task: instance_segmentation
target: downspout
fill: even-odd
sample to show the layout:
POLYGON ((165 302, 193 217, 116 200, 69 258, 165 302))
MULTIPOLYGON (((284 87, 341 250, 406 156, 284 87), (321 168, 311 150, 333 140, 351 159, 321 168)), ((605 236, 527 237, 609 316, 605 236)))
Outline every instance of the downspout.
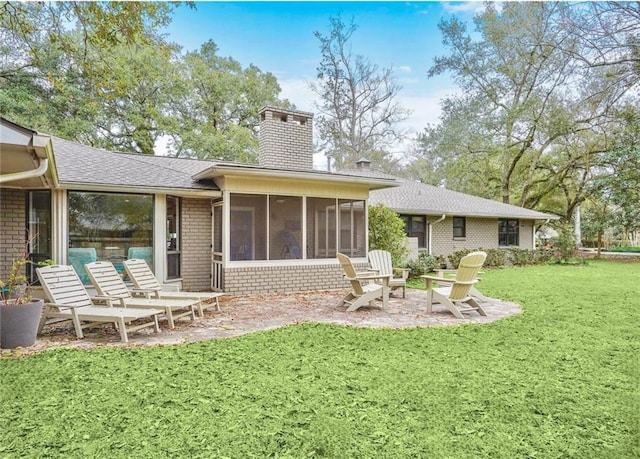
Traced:
POLYGON ((438 223, 442 221, 446 218, 446 214, 442 214, 442 216, 437 220, 431 223, 429 223, 428 228, 428 239, 429 237, 428 244, 428 253, 429 255, 433 255, 432 247, 432 243, 433 225, 438 223))
POLYGON ((40 160, 40 164, 37 168, 32 170, 19 172, 0 175, 0 183, 2 183, 14 181, 29 178, 39 177, 43 175, 47 172, 49 163, 48 159, 45 158, 40 160))

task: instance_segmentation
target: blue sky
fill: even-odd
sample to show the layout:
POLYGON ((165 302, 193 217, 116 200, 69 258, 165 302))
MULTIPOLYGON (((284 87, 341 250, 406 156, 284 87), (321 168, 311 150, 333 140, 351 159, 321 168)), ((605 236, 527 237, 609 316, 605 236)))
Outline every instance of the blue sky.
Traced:
POLYGON ((345 21, 352 19, 359 26, 352 39, 353 52, 364 56, 380 67, 393 67, 398 80, 403 87, 398 100, 405 107, 414 112, 404 126, 417 132, 428 123, 435 123, 438 119, 440 98, 459 90, 446 75, 428 79, 427 72, 435 56, 442 55, 441 37, 437 24, 443 17, 447 18, 454 14, 463 19, 470 20, 475 12, 483 5, 479 2, 263 2, 197 2, 195 10, 182 6, 175 10, 172 23, 167 30, 169 40, 182 45, 185 50, 194 50, 211 38, 218 45, 220 55, 233 57, 244 66, 254 64, 263 71, 271 72, 277 77, 282 89, 281 96, 290 100, 301 110, 313 111, 314 94, 308 89, 308 82, 314 81, 320 58, 319 41, 314 35, 315 30, 325 34, 329 29, 329 18, 340 14, 345 21))

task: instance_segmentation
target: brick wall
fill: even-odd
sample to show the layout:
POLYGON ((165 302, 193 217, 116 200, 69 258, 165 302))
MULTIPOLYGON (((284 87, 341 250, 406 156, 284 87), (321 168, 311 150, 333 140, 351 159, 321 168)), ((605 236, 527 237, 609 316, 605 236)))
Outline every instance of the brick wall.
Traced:
POLYGON ((304 170, 313 170, 313 135, 312 126, 313 114, 309 113, 270 107, 265 107, 260 110, 259 151, 259 164, 264 167, 281 169, 304 170))
MULTIPOLYGON (((433 226, 433 237, 432 248, 434 255, 447 255, 455 251, 463 249, 488 248, 499 248, 498 241, 498 219, 490 219, 466 218, 466 238, 456 239, 453 238, 453 218, 447 218, 433 226)), ((532 231, 533 221, 529 220, 520 220, 519 237, 519 248, 532 249, 532 231)))
POLYGON ((6 278, 14 258, 24 255, 26 214, 25 205, 26 200, 24 191, 20 190, 4 189, 0 189, 0 278, 6 278))
MULTIPOLYGON (((335 265, 288 266, 272 267, 256 267, 228 268, 224 270, 224 292, 235 295, 317 290, 349 287, 349 282, 344 280, 343 271, 337 260, 335 265)), ((357 271, 365 270, 366 264, 356 265, 357 271)))
POLYGON ((211 245, 212 229, 211 206, 210 199, 188 199, 184 198, 182 202, 182 267, 183 289, 192 291, 207 290, 211 288, 211 245))

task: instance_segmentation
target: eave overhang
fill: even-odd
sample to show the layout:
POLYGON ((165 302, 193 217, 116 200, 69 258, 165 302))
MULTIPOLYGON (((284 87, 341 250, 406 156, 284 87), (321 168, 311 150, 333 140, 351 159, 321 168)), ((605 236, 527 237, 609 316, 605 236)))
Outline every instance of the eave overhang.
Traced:
POLYGON ((278 180, 290 180, 309 181, 333 184, 342 184, 361 185, 371 190, 381 189, 399 186, 401 183, 393 179, 374 178, 317 171, 302 171, 284 170, 263 168, 255 166, 244 166, 214 165, 193 176, 193 180, 218 179, 227 176, 234 176, 250 178, 256 177, 278 180))

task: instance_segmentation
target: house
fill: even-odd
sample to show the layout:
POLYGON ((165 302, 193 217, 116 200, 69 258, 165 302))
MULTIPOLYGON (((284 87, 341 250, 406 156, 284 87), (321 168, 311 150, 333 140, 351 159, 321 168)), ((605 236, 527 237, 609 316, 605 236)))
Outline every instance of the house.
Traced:
POLYGON ((13 257, 23 252, 26 235, 31 235, 29 251, 34 260, 52 258, 56 263, 73 265, 85 282, 83 263, 96 259, 112 260, 117 268, 126 257, 145 258, 162 281, 181 283, 186 290, 215 289, 233 294, 337 288, 345 285, 336 256, 338 250, 365 264, 367 251, 367 199, 371 190, 398 185, 394 179, 362 177, 313 170, 312 113, 265 107, 260 112, 259 165, 254 165, 110 152, 38 133, 0 118, 1 159, 0 210, 0 272, 6 273, 13 257))
POLYGON ((394 177, 371 170, 369 161, 362 159, 356 163, 356 170, 351 172, 362 176, 394 178, 400 182, 399 186, 391 188, 372 190, 368 203, 374 205, 381 203, 393 209, 405 221, 405 231, 409 239, 411 252, 408 258, 416 258, 421 251, 434 255, 447 255, 458 250, 481 248, 501 248, 516 247, 526 249, 535 249, 535 233, 538 226, 542 223, 560 218, 557 216, 503 203, 418 182, 394 177))
POLYGON ((111 152, 39 133, 0 118, 0 275, 5 275, 13 258, 23 253, 28 238, 30 257, 35 261, 51 258, 58 264, 71 264, 85 282, 84 264, 95 259, 110 260, 121 271, 124 258, 145 258, 159 279, 167 283, 174 282, 189 290, 220 290, 233 294, 322 289, 346 286, 335 254, 342 251, 364 267, 368 250, 367 203, 385 202, 404 217, 415 247, 438 254, 466 247, 513 245, 533 248, 533 226, 551 216, 470 196, 394 179, 363 168, 339 173, 313 170, 312 113, 264 106, 260 111, 259 165, 111 152))

